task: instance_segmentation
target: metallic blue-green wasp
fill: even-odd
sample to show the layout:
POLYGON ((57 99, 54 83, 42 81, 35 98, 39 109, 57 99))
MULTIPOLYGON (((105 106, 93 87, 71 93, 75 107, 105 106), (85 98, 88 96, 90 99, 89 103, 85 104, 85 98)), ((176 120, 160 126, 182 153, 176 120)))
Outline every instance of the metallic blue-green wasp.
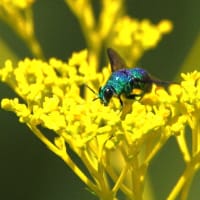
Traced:
MULTIPOLYGON (((112 48, 108 48, 107 51, 108 56, 111 67, 112 73, 108 80, 107 81, 104 86, 100 87, 97 96, 98 97, 93 100, 99 99, 105 106, 107 106, 113 96, 117 97, 119 99, 121 106, 123 106, 123 102, 120 95, 124 95, 126 98, 131 99, 135 99, 138 97, 142 97, 146 93, 150 92, 152 87, 152 84, 155 83, 155 84, 165 86, 170 84, 170 82, 164 81, 159 80, 152 77, 145 69, 139 68, 127 68, 126 64, 119 54, 114 50, 112 48), (132 92, 137 89, 141 91, 138 95, 138 93, 134 93, 132 92)), ((91 90, 95 93, 90 87, 87 87, 91 90)))

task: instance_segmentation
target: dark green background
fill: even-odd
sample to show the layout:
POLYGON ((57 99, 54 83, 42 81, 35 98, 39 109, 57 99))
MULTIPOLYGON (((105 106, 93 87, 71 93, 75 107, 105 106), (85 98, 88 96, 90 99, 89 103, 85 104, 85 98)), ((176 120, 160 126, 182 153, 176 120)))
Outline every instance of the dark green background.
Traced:
MULTIPOLYGON (((85 185, 78 179, 62 161, 45 147, 29 130, 24 124, 19 124, 16 116, 12 113, 0 110, 1 139, 0 140, 0 198, 8 200, 64 200, 69 199, 80 200, 97 199, 85 189, 85 185)), ((147 68, 151 73, 160 78, 166 80, 171 80, 176 76, 196 38, 199 33, 200 23, 200 0, 168 0, 164 1, 158 0, 128 0, 126 5, 128 14, 139 19, 147 18, 156 23, 165 18, 173 21, 174 25, 174 31, 170 34, 165 36, 156 49, 146 52, 139 64, 147 68)), ((43 48, 46 58, 52 57, 56 57, 64 60, 68 59, 73 51, 82 49, 86 47, 85 42, 76 19, 65 5, 62 0, 38 0, 34 6, 34 13, 37 37, 43 48)), ((155 158, 150 168, 152 183, 155 193, 155 199, 161 200, 166 198, 166 196, 170 191, 184 168, 184 164, 174 139, 172 138, 155 158)), ((23 41, 17 37, 8 26, 0 21, 0 37, 13 51, 17 55, 19 59, 32 56, 23 41)), ((188 199, 199 200, 200 192, 200 173, 198 173, 194 181, 192 188, 188 199)), ((0 84, 0 97, 12 97, 14 95, 7 86, 0 84)), ((197 62, 192 68, 200 69, 200 62, 197 62)), ((4 59, 1 53, 0 58, 1 65, 4 59)), ((189 135, 187 140, 191 141, 189 135)))

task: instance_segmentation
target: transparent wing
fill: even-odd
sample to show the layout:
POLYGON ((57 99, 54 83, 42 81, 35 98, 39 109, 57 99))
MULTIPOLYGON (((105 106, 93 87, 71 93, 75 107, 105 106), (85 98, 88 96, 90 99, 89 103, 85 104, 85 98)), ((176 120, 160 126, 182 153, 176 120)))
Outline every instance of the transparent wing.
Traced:
POLYGON ((108 48, 107 51, 108 56, 110 63, 112 72, 116 71, 123 68, 127 68, 127 66, 125 62, 117 52, 111 48, 108 48))

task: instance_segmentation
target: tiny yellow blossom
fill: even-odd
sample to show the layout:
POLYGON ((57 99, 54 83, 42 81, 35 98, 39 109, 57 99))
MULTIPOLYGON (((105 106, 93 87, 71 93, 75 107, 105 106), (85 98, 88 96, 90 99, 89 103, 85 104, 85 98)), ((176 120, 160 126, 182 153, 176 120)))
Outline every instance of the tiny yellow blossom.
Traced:
POLYGON ((19 121, 22 123, 27 123, 31 115, 30 109, 28 109, 28 107, 24 104, 19 103, 19 99, 17 98, 12 99, 14 100, 6 99, 7 98, 3 99, 1 103, 1 107, 9 111, 12 111, 16 113, 19 118, 19 121))

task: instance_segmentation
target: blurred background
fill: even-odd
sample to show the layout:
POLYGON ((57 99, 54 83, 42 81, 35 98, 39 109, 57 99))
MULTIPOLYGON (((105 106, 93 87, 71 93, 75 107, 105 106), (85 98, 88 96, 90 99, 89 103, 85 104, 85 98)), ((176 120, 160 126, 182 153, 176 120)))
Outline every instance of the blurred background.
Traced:
MULTIPOLYGON (((80 181, 60 159, 46 148, 30 131, 24 124, 20 124, 16 116, 12 113, 0 110, 1 137, 0 142, 0 193, 2 199, 11 200, 11 199, 20 200, 62 200, 71 199, 76 200, 97 199, 86 188, 84 184, 80 181)), ((138 64, 144 67, 153 74, 163 80, 179 80, 177 73, 196 70, 200 70, 200 29, 200 0, 170 0, 166 1, 152 0, 147 1, 141 0, 125 0, 127 13, 134 18, 142 19, 146 18, 157 24, 161 19, 169 19, 173 22, 174 26, 173 32, 164 36, 156 48, 146 52, 138 64)), ((86 48, 86 44, 83 37, 77 20, 62 0, 39 0, 33 5, 36 35, 43 49, 46 58, 55 57, 65 61, 71 56, 72 52, 86 48)), ((156 157, 150 167, 150 177, 152 180, 152 186, 155 193, 155 199, 161 200, 165 198, 175 184, 185 166, 175 141, 172 137, 156 157)), ((23 41, 4 23, 0 20, 0 65, 3 66, 5 59, 9 58, 7 52, 16 60, 28 57, 33 57, 23 41)), ((198 200, 200 195, 200 173, 197 173, 193 182, 191 190, 187 199, 198 200)), ((16 95, 6 86, 0 83, 0 98, 7 97, 12 97, 16 95)), ((99 1, 93 1, 98 11, 99 1)), ((188 133, 188 142, 191 139, 188 133)))

